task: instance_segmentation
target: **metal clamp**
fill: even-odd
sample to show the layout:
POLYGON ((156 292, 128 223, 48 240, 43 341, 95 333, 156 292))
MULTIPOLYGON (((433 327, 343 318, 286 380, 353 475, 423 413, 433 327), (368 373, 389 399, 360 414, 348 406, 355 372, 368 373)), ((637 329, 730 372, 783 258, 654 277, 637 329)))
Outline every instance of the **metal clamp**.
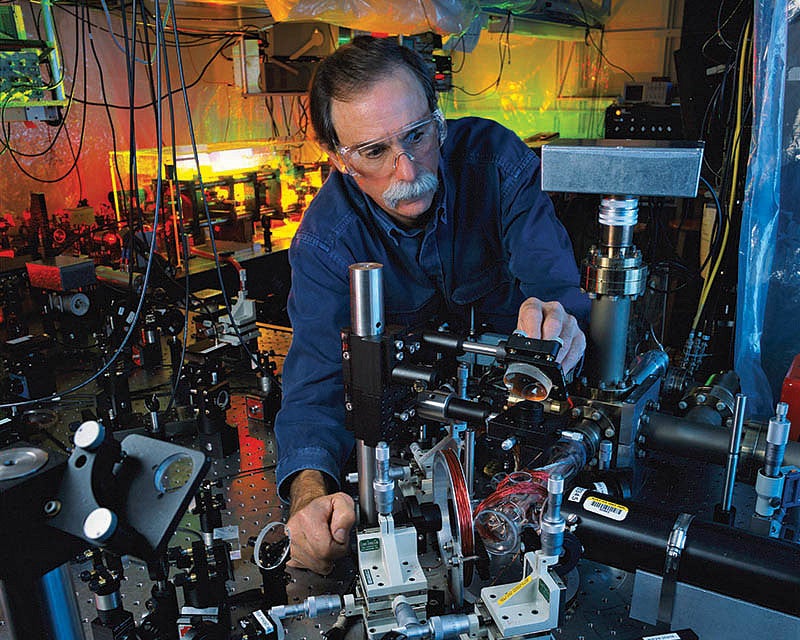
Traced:
POLYGON ((667 541, 666 553, 659 600, 658 615, 658 621, 667 625, 671 623, 674 607, 677 577, 680 561, 686 542, 688 529, 695 516, 692 514, 682 513, 677 518, 673 526, 667 541))

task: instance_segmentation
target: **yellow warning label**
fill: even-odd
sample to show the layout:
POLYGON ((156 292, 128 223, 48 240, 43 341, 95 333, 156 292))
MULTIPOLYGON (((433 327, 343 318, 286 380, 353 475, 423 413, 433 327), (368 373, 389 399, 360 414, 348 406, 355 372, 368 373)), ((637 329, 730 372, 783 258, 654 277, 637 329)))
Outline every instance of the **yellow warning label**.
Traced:
POLYGON ((583 508, 589 511, 614 520, 621 521, 627 517, 629 511, 628 507, 594 497, 590 497, 583 503, 583 508))
POLYGON ((504 594, 498 599, 498 604, 502 605, 526 586, 532 582, 533 578, 533 574, 530 574, 514 586, 508 591, 504 594))

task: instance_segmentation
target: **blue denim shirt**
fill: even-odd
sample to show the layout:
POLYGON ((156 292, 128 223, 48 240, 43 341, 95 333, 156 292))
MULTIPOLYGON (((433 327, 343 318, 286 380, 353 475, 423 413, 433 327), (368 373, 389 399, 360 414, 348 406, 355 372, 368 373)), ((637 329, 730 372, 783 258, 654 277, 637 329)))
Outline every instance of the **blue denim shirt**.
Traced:
POLYGON ((429 222, 423 229, 403 230, 364 193, 350 176, 337 172, 331 174, 308 208, 288 252, 293 276, 288 308, 294 335, 283 369, 283 403, 275 425, 279 456, 277 472, 279 495, 286 500, 292 474, 304 469, 318 469, 338 485, 340 471, 353 447, 353 436, 344 428, 344 417, 340 330, 350 324, 349 265, 367 261, 383 263, 385 320, 389 324, 412 324, 435 316, 459 326, 474 305, 478 321, 506 334, 514 330, 520 303, 530 295, 546 301, 557 300, 580 320, 588 319, 589 300, 579 287, 579 276, 568 236, 556 217, 550 199, 540 190, 539 159, 514 133, 489 119, 465 118, 448 122, 448 136, 442 147, 439 169, 440 185, 429 222))

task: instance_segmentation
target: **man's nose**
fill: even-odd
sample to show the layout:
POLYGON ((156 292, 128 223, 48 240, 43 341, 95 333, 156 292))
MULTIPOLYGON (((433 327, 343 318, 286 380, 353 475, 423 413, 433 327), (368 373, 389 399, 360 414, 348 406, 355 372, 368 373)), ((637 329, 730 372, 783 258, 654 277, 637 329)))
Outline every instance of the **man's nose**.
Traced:
POLYGON ((409 182, 414 180, 416 177, 416 170, 414 164, 414 158, 408 151, 402 151, 395 156, 394 164, 395 174, 398 179, 409 182))

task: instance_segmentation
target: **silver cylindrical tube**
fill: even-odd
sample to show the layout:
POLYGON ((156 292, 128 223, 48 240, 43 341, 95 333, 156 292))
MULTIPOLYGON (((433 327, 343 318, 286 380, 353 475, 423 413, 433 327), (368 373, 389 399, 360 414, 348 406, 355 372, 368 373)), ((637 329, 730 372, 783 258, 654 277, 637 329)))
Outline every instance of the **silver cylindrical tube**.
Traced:
POLYGON ((629 376, 630 383, 634 385, 638 385, 642 383, 651 375, 662 376, 666 373, 669 365, 669 357, 667 353, 660 349, 653 349, 637 357, 631 369, 629 376))
POLYGON ((392 602, 392 606, 396 621, 399 627, 406 627, 420 623, 412 607, 404 596, 397 596, 392 602))
POLYGON ((373 488, 375 496, 375 507, 378 514, 383 515, 388 515, 392 513, 394 500, 394 481, 390 475, 390 453, 388 444, 380 441, 375 449, 375 478, 373 482, 373 488))
MULTIPOLYGON (((382 267, 380 263, 367 262, 354 264, 349 267, 350 279, 351 331, 355 336, 366 337, 382 335, 384 330, 383 284, 382 267)), ((374 448, 366 445, 361 439, 356 441, 357 467, 359 478, 359 498, 362 516, 366 524, 372 525, 377 522, 373 484, 374 478, 374 448)))
POLYGON ((767 442, 765 451, 764 474, 769 477, 776 477, 780 476, 786 447, 788 440, 791 423, 786 418, 788 411, 788 403, 781 402, 777 404, 776 415, 770 419, 766 438, 767 442))
POLYGON ((561 517, 561 507, 563 495, 564 481, 562 477, 558 474, 551 474, 548 480, 548 500, 546 512, 544 518, 552 522, 557 522, 561 517))
POLYGON ((603 440, 599 443, 598 456, 598 470, 608 470, 610 467, 613 454, 613 442, 609 440, 603 440))
POLYGON ((723 511, 730 511, 732 503, 736 475, 743 431, 746 402, 746 397, 742 394, 737 394, 735 398, 735 404, 733 422, 726 469, 725 481, 722 500, 721 504, 723 511))
POLYGON ((602 199, 598 217, 601 227, 601 244, 609 249, 609 255, 614 256, 618 254, 617 249, 630 247, 633 242, 633 230, 638 220, 638 199, 634 197, 622 196, 614 196, 602 199))
POLYGON ((590 325, 590 332, 593 360, 598 370, 598 382, 609 388, 617 387, 622 383, 625 377, 625 371, 628 325, 629 323, 631 299, 626 297, 599 296, 592 301, 590 325))
POLYGON ((103 595, 99 594, 95 594, 95 605, 98 611, 112 611, 118 609, 120 606, 120 592, 116 591, 111 593, 103 595))
POLYGON ((431 630, 433 640, 448 640, 458 638, 464 635, 470 635, 474 630, 477 625, 473 624, 470 618, 474 618, 474 614, 459 614, 455 613, 442 616, 433 616, 429 621, 428 625, 431 630))
POLYGON ((541 532, 540 536, 542 553, 549 556, 558 556, 562 553, 565 525, 565 520, 561 513, 561 508, 563 496, 564 483, 563 476, 553 472, 548 479, 548 495, 546 509, 541 525, 541 532))
POLYGON ((384 330, 384 316, 382 264, 370 262, 352 264, 349 268, 350 278, 351 330, 354 335, 364 337, 382 335, 384 330))
POLYGON ((53 91, 57 100, 65 100, 65 93, 63 83, 63 72, 59 52, 58 39, 52 13, 52 8, 53 4, 52 0, 43 0, 42 5, 42 19, 44 24, 47 41, 51 48, 49 54, 49 58, 51 70, 51 82, 54 87, 53 91))
POLYGON ((501 358, 505 356, 505 350, 503 346, 486 344, 471 342, 464 342, 462 348, 464 352, 496 358, 501 358))
POLYGON ((359 500, 362 518, 365 524, 369 525, 373 525, 377 523, 377 514, 375 504, 373 483, 375 478, 375 449, 365 444, 363 440, 356 440, 356 452, 357 470, 359 481, 359 500))

